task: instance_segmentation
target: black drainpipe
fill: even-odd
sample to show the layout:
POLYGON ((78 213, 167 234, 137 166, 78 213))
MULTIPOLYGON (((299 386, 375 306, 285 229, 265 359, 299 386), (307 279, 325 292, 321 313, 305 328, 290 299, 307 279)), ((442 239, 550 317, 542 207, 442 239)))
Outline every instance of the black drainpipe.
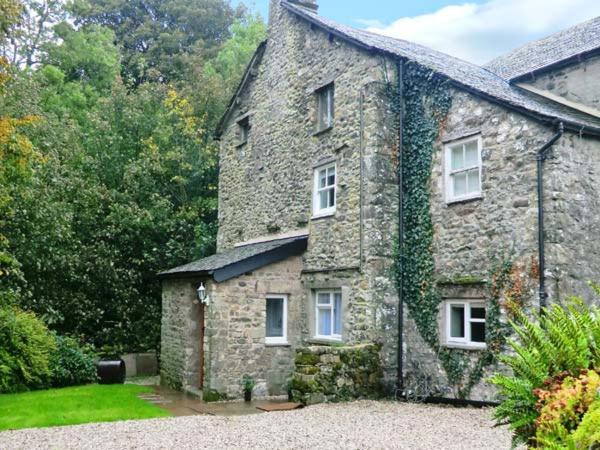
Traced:
POLYGON ((403 70, 404 66, 402 60, 398 60, 397 65, 397 85, 398 107, 397 116, 398 162, 399 166, 398 171, 399 201, 399 209, 398 248, 399 253, 398 258, 399 263, 398 272, 398 339, 397 362, 397 394, 402 395, 404 391, 403 358, 403 343, 404 311, 403 290, 404 282, 402 261, 403 257, 404 228, 403 213, 403 147, 402 143, 403 131, 403 70))
POLYGON ((539 299, 540 313, 543 314, 543 310, 547 305, 547 300, 548 296, 545 285, 545 230, 544 226, 543 177, 543 164, 546 160, 551 147, 560 139, 564 132, 564 126, 561 121, 558 125, 558 131, 553 137, 538 150, 537 155, 537 184, 538 206, 538 243, 539 265, 539 299))

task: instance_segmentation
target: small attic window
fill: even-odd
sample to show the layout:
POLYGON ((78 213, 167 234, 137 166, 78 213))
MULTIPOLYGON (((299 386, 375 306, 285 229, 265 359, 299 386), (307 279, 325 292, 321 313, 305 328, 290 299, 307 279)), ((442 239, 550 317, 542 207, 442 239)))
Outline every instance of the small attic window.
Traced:
POLYGON ((316 91, 317 101, 317 132, 325 131, 333 126, 334 116, 334 83, 330 83, 316 91))
POLYGON ((237 122, 238 128, 238 145, 242 145, 247 143, 249 135, 250 126, 249 117, 245 117, 243 118, 237 122))

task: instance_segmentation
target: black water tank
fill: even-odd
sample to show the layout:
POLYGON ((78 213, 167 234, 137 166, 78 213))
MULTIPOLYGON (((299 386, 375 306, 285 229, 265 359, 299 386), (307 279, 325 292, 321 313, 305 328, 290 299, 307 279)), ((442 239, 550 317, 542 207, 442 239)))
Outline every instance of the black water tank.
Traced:
POLYGON ((98 378, 100 384, 122 384, 125 382, 126 370, 125 362, 121 359, 113 359, 109 360, 99 360, 96 365, 98 378))

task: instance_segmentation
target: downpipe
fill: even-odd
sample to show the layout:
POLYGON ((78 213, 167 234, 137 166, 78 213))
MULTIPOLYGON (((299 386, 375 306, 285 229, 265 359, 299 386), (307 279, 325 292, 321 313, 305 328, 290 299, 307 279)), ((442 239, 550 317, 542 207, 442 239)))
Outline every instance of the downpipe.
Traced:
POLYGON ((543 175, 544 163, 547 159, 552 146, 560 139, 564 132, 564 125, 561 121, 558 125, 558 130, 556 134, 538 150, 536 158, 537 162, 537 185, 538 207, 538 241, 539 275, 539 302, 540 314, 543 314, 547 306, 548 294, 546 291, 545 276, 546 267, 545 260, 545 225, 544 221, 545 217, 544 212, 544 194, 543 175))

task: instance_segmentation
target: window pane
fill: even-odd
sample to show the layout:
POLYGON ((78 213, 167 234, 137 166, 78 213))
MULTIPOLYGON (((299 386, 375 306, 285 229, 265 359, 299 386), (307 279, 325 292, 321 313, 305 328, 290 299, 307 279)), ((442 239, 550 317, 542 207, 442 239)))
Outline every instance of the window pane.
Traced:
POLYGON ((485 323, 481 322, 474 322, 470 324, 471 330, 471 341, 474 342, 484 343, 485 341, 485 323))
POLYGON ((334 186, 335 184, 335 170, 336 169, 332 168, 328 170, 327 186, 334 186))
POLYGON ((468 171, 467 173, 468 183, 467 181, 468 187, 467 193, 471 193, 477 192, 480 190, 479 177, 479 169, 473 169, 475 170, 468 171))
POLYGON ((467 173, 460 173, 453 175, 454 183, 454 196, 457 197, 465 195, 467 192, 467 173))
POLYGON ((465 336, 464 310, 464 306, 456 306, 452 305, 450 313, 450 320, 451 324, 450 327, 450 336, 457 338, 464 338, 465 336))
POLYGON ((328 207, 329 199, 328 190, 324 190, 319 193, 320 200, 319 209, 325 209, 328 207))
POLYGON ((329 293, 318 293, 317 296, 317 303, 320 305, 329 305, 331 301, 329 293))
POLYGON ((342 304, 341 293, 335 293, 334 296, 334 335, 341 335, 342 323, 342 304))
POLYGON ((333 188, 328 190, 329 196, 328 207, 334 207, 335 205, 335 188, 334 190, 333 188))
POLYGON ((455 170, 460 169, 464 167, 463 152, 463 146, 461 145, 456 147, 451 148, 451 166, 452 170, 455 170))
POLYGON ((284 304, 284 299, 274 299, 267 299, 266 314, 266 337, 283 337, 283 326, 284 304))
POLYGON ((484 307, 476 307, 472 306, 471 309, 471 318, 478 319, 485 319, 486 316, 486 312, 484 307))
POLYGON ((323 170, 319 171, 319 187, 322 188, 326 187, 327 177, 327 172, 326 170, 323 170))
POLYGON ((479 166, 478 149, 478 145, 477 141, 471 141, 465 145, 465 167, 479 166))
POLYGON ((331 309, 319 308, 317 310, 318 334, 322 336, 331 336, 331 309))

